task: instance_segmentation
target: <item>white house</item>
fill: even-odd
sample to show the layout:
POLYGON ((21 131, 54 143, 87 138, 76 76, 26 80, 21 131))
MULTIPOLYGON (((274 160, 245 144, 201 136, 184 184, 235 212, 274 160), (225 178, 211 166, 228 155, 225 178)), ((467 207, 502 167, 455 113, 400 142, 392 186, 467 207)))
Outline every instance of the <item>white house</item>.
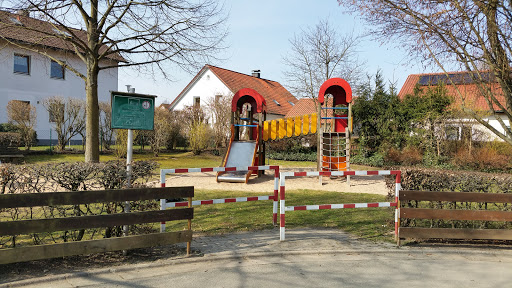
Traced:
MULTIPOLYGON (((47 57, 37 53, 19 47, 20 44, 32 47, 39 47, 52 56, 64 61, 82 73, 87 74, 85 65, 74 52, 65 46, 62 41, 41 41, 41 37, 35 37, 24 29, 16 29, 15 25, 47 25, 49 29, 53 27, 50 23, 29 17, 29 15, 0 11, 0 123, 8 122, 6 107, 8 102, 12 100, 25 101, 36 107, 37 121, 35 128, 40 144, 48 144, 53 123, 49 123, 49 114, 43 105, 44 99, 54 96, 71 97, 85 99, 85 81, 47 57), (12 46, 7 40, 18 43, 12 46)), ((110 91, 118 91, 118 72, 116 68, 101 71, 98 78, 98 93, 99 101, 110 102, 110 91)), ((120 58, 108 60, 107 62, 118 62, 120 58)), ((53 140, 57 134, 53 130, 53 140)), ((76 137, 79 142, 82 137, 76 137)), ((77 33, 83 32, 76 29, 77 33)), ((58 30, 52 30, 58 34, 58 30)))
POLYGON ((245 74, 209 65, 205 65, 193 79, 173 101, 169 106, 169 110, 183 110, 186 106, 203 105, 210 99, 217 97, 231 97, 239 90, 243 88, 252 88, 265 98, 267 107, 267 120, 283 118, 298 100, 278 82, 261 78, 259 70, 253 71, 252 75, 245 74))

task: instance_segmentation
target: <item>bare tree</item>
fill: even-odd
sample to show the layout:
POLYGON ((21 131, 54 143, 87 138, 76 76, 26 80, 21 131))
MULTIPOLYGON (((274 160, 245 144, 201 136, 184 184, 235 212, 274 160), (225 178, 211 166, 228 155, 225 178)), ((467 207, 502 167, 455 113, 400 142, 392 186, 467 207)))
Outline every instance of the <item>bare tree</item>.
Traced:
POLYGON ((36 121, 36 108, 28 102, 16 100, 10 100, 7 105, 7 114, 9 122, 15 125, 18 129, 20 133, 25 146, 26 150, 29 150, 31 146, 34 141, 34 128, 36 121))
POLYGON ((111 107, 109 103, 104 102, 100 102, 99 104, 100 114, 100 131, 101 143, 106 150, 110 150, 114 137, 114 131, 111 127, 111 107))
MULTIPOLYGON (((363 63, 357 58, 357 48, 360 43, 361 37, 350 33, 341 35, 326 20, 320 22, 314 27, 302 30, 300 34, 294 36, 290 41, 292 48, 291 53, 283 57, 287 69, 284 73, 287 79, 288 86, 293 93, 299 97, 307 97, 313 99, 317 99, 319 90, 322 84, 327 80, 334 77, 340 77, 355 85, 357 80, 362 72, 363 63)), ((320 149, 322 148, 318 145, 318 153, 317 169, 321 168, 320 149)), ((321 108, 319 103, 315 100, 317 115, 320 115, 321 108)), ((319 144, 320 142, 320 133, 316 137, 319 144)))
MULTIPOLYGON (((87 105, 87 139, 85 155, 86 162, 99 162, 99 120, 98 97, 98 75, 100 71, 117 67, 139 66, 144 65, 148 73, 161 72, 164 77, 170 77, 166 63, 184 70, 191 71, 213 59, 216 54, 226 33, 222 25, 224 21, 222 9, 215 0, 201 0, 197 1, 177 0, 164 1, 160 0, 135 1, 127 0, 99 1, 51 0, 5 0, 3 9, 24 10, 47 22, 33 24, 29 21, 22 26, 8 21, 0 23, 0 28, 8 28, 30 31, 36 45, 29 46, 13 38, 17 33, 7 35, 0 33, 0 37, 10 43, 46 56, 77 75, 85 81, 87 105), (80 69, 69 62, 53 56, 43 45, 56 42, 61 43, 59 48, 74 52, 85 65, 85 69, 80 69)), ((22 22, 27 19, 22 17, 22 22)))
POLYGON ((216 148, 226 146, 229 140, 230 130, 231 104, 232 99, 233 98, 225 95, 219 95, 219 97, 211 98, 207 101, 206 105, 211 115, 212 123, 212 131, 216 148))
POLYGON ((170 124, 166 146, 167 149, 172 150, 176 148, 179 143, 180 139, 184 140, 186 137, 185 135, 186 131, 185 126, 187 125, 185 119, 185 115, 184 111, 179 110, 170 111, 169 122, 170 124))
POLYGON ((50 122, 54 122, 58 141, 57 148, 61 151, 65 149, 65 145, 75 136, 81 134, 85 127, 85 102, 82 100, 74 98, 65 98, 54 96, 44 100, 43 104, 48 112, 49 114, 50 122))
POLYGON ((331 26, 327 20, 319 22, 316 26, 308 28, 289 40, 291 47, 291 52, 283 57, 284 62, 287 67, 285 74, 289 88, 298 97, 308 97, 313 99, 317 98, 320 86, 327 80, 333 77, 339 77, 343 78, 354 85, 361 74, 363 63, 357 58, 357 48, 360 43, 361 37, 355 35, 350 33, 340 35, 335 28, 331 26))
POLYGON ((403 47, 407 47, 411 57, 421 57, 428 63, 436 64, 446 75, 446 84, 452 84, 457 91, 461 109, 500 138, 512 146, 512 131, 503 118, 498 114, 503 113, 508 123, 512 122, 512 75, 511 67, 512 45, 512 1, 490 0, 486 1, 476 0, 419 1, 409 0, 360 0, 344 1, 338 0, 340 4, 363 16, 375 38, 388 42, 393 39, 403 47), (504 132, 500 131, 488 123, 483 116, 471 107, 470 103, 466 103, 465 93, 456 87, 454 78, 448 75, 448 67, 455 67, 467 71, 468 79, 462 79, 475 85, 479 95, 485 99, 488 107, 487 116, 494 116, 500 124, 504 132))
POLYGON ((159 108, 155 110, 154 127, 154 131, 148 131, 150 135, 149 136, 149 142, 152 149, 153 153, 156 157, 158 156, 162 147, 166 145, 167 141, 170 136, 171 125, 170 116, 170 111, 166 109, 159 108))

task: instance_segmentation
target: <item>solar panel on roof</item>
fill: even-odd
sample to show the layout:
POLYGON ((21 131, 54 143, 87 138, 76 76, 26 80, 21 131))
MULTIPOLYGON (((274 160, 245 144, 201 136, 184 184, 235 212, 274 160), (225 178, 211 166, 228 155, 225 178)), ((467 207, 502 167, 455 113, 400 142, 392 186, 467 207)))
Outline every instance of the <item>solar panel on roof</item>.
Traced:
POLYGON ((488 82, 495 81, 492 72, 481 72, 480 75, 475 73, 473 78, 471 73, 467 73, 449 73, 448 76, 445 74, 429 75, 425 75, 421 76, 418 82, 419 85, 425 86, 443 84, 449 85, 453 83, 453 84, 457 85, 470 84, 475 84, 475 77, 477 80, 480 76, 484 82, 488 82))

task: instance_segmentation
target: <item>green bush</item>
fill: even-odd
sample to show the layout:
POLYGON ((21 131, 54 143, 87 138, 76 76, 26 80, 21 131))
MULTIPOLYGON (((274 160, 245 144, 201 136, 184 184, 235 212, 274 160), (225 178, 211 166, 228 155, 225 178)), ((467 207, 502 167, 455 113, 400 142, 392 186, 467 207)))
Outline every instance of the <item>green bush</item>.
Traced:
POLYGON ((363 165, 375 167, 383 167, 385 163, 384 156, 380 153, 375 153, 369 157, 365 157, 364 153, 359 153, 349 158, 350 162, 354 164, 358 164, 363 165))
POLYGON ((310 153, 290 152, 291 153, 283 152, 276 152, 272 151, 266 154, 269 159, 277 160, 296 161, 309 161, 316 162, 317 160, 317 156, 316 152, 314 153, 310 153))
POLYGON ((189 136, 189 142, 190 148, 194 154, 194 155, 198 155, 207 148, 209 144, 211 139, 209 139, 210 133, 208 125, 203 123, 197 122, 199 123, 194 123, 190 129, 189 136))

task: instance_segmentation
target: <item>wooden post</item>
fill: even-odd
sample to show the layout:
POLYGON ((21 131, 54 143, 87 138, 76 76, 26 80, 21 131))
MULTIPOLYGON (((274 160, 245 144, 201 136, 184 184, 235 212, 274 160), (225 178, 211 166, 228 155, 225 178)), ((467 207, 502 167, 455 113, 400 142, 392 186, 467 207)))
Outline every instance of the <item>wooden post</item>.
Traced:
MULTIPOLYGON (((263 132, 262 134, 263 128, 263 118, 262 120, 263 111, 258 114, 258 141, 257 146, 258 144, 258 161, 257 165, 260 166, 264 165, 263 146, 263 132)), ((259 177, 260 177, 264 174, 264 170, 258 170, 257 175, 259 177)))
MULTIPOLYGON (((191 241, 188 241, 187 244, 187 256, 189 256, 191 251, 191 241)), ((192 197, 188 197, 188 208, 192 208, 192 197)), ((192 219, 188 219, 188 223, 187 227, 189 231, 191 231, 192 219)))
MULTIPOLYGON (((350 140, 351 136, 351 132, 350 130, 352 126, 352 111, 351 113, 352 104, 348 103, 347 123, 346 132, 346 160, 345 158, 346 164, 346 170, 350 172, 350 154, 351 142, 350 140)), ((350 175, 347 175, 347 184, 350 188, 350 175)))

